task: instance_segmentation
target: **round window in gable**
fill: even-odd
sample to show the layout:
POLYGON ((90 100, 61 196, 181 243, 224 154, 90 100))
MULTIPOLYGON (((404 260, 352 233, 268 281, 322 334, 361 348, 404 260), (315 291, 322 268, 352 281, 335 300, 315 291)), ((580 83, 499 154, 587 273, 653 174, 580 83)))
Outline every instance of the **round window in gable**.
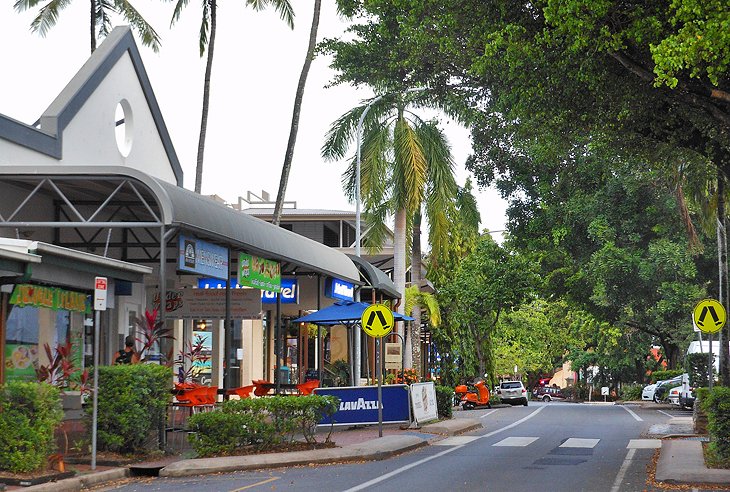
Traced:
POLYGON ((115 133, 117 146, 119 151, 123 157, 127 157, 131 151, 133 142, 134 124, 133 116, 130 104, 125 98, 117 104, 115 112, 115 133))

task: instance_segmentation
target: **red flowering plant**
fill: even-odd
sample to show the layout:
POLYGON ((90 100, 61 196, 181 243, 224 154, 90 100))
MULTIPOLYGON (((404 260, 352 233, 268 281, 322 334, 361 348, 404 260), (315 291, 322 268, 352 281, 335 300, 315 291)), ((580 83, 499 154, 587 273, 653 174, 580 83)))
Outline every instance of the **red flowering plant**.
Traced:
POLYGON ((178 384, 182 385, 186 383, 192 383, 196 365, 204 365, 211 357, 203 352, 206 348, 204 339, 201 335, 196 335, 194 341, 188 340, 186 349, 179 352, 178 357, 175 363, 178 367, 177 376, 178 380, 178 384))
POLYGON ((158 319, 158 310, 155 308, 152 312, 146 311, 144 317, 140 317, 135 320, 137 327, 137 332, 139 336, 136 340, 143 344, 140 352, 140 360, 145 361, 153 350, 159 350, 159 342, 164 339, 174 339, 171 328, 167 328, 162 320, 158 319))
POLYGON ((40 366, 36 368, 36 376, 38 381, 47 383, 59 388, 63 392, 70 389, 82 391, 81 393, 88 393, 92 390, 88 387, 89 374, 87 369, 82 370, 76 367, 73 359, 72 346, 71 341, 56 344, 55 350, 52 350, 48 343, 44 344, 44 348, 49 364, 40 366))
POLYGON ((416 370, 412 368, 406 368, 399 374, 396 380, 398 383, 405 384, 411 384, 420 382, 419 376, 416 370))

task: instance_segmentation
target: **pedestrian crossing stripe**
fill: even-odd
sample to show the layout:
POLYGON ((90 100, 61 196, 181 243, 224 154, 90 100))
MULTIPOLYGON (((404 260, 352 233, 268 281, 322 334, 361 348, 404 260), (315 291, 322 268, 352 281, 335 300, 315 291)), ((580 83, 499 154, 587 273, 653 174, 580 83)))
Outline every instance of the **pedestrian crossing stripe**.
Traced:
POLYGON ((433 442, 432 445, 445 446, 456 446, 465 445, 470 443, 480 438, 479 436, 452 436, 442 440, 433 442))
POLYGON ((567 448, 593 448, 597 445, 600 440, 598 439, 572 438, 569 438, 563 443, 558 447, 567 448))
POLYGON ((524 447, 530 444, 539 439, 538 437, 508 437, 492 445, 495 446, 524 447))
POLYGON ((627 445, 627 449, 656 449, 661 448, 661 439, 631 439, 627 445))
MULTIPOLYGON (((567 438, 558 448, 587 449, 591 449, 596 447, 599 443, 601 439, 573 438, 567 438)), ((491 445, 494 447, 525 447, 539 440, 539 437, 525 437, 511 436, 491 445)), ((485 437, 483 436, 452 436, 441 440, 432 442, 431 445, 442 446, 462 446, 485 437)), ((626 445, 626 449, 657 449, 661 448, 662 443, 660 439, 630 439, 626 445)))

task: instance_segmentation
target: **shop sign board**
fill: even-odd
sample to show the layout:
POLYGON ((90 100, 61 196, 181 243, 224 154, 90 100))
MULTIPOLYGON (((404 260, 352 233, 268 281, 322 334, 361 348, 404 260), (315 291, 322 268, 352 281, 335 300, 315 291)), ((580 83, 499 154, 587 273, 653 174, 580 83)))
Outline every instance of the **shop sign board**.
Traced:
POLYGON ((279 292, 281 288, 281 268, 278 262, 258 257, 250 254, 240 253, 239 258, 238 281, 239 284, 268 291, 279 292))
MULTIPOLYGON (((379 424, 378 407, 378 386, 359 386, 357 387, 339 387, 317 388, 313 392, 318 395, 332 395, 338 397, 340 401, 338 409, 331 417, 324 417, 318 425, 332 425, 333 421, 335 426, 367 424, 379 424)), ((408 385, 382 385, 382 423, 393 423, 410 422, 409 399, 408 385)))
POLYGON ((21 307, 28 306, 46 308, 54 310, 65 310, 84 313, 89 313, 91 312, 87 294, 63 289, 55 287, 51 287, 28 284, 17 284, 14 288, 9 303, 13 305, 21 307))
MULTIPOLYGON (((201 289, 186 288, 167 292, 166 311, 171 318, 186 319, 225 319, 226 290, 222 289, 201 289)), ((255 289, 231 289, 231 316, 235 319, 256 319, 260 317, 262 311, 260 293, 255 289)), ((159 307, 159 294, 155 294, 155 307, 159 307)))
MULTIPOLYGON (((289 278, 281 278, 281 290, 280 295, 282 304, 299 304, 299 291, 297 279, 289 278)), ((200 278, 198 281, 198 288, 207 289, 226 289, 224 280, 209 278, 200 278)), ((263 304, 276 304, 276 292, 261 290, 261 299, 263 304)), ((230 279, 231 285, 233 289, 244 288, 236 279, 230 279)))
POLYGON ((411 399, 412 408, 414 419, 418 424, 438 419, 437 405, 436 398, 435 387, 433 382, 426 382, 424 383, 415 383, 410 385, 411 399))
POLYGON ((402 370, 402 344, 397 342, 395 343, 386 342, 384 346, 385 354, 384 353, 385 370, 402 370))
POLYGON ((179 236, 179 242, 178 269, 182 271, 204 275, 219 278, 226 279, 229 274, 229 267, 228 263, 229 253, 227 248, 210 243, 193 237, 182 235, 179 236))
POLYGON ((335 299, 352 301, 354 298, 354 284, 337 278, 327 278, 325 285, 325 296, 335 299))

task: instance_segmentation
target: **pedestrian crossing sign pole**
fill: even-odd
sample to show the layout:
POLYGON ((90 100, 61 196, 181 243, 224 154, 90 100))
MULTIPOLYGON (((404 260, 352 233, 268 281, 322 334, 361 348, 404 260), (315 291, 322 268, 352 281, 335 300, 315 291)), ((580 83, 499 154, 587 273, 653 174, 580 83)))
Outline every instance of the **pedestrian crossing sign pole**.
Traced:
POLYGON ((378 375, 378 411, 379 437, 382 437, 382 390, 383 368, 383 349, 382 338, 389 334, 392 330, 394 325, 394 316, 392 311, 386 306, 382 304, 372 304, 363 311, 361 318, 361 325, 363 330, 370 336, 376 339, 378 355, 376 371, 378 375))
POLYGON ((725 324, 727 319, 726 312, 722 304, 718 301, 714 299, 704 299, 696 304, 693 311, 693 322, 700 330, 708 335, 709 344, 708 357, 708 386, 712 389, 714 376, 713 375, 714 365, 712 349, 712 335, 722 329, 725 324))

